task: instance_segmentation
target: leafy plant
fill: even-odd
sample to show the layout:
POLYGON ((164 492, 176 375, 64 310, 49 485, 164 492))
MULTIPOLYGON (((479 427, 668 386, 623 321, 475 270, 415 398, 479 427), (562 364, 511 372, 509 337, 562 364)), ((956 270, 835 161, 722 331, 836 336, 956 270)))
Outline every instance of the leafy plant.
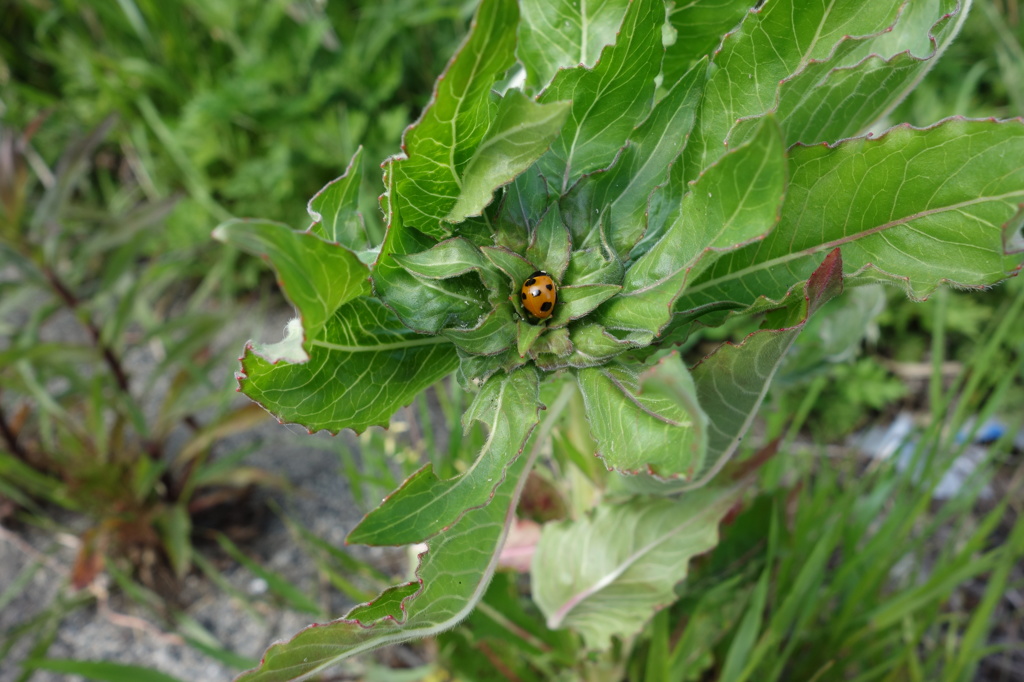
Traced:
POLYGON ((216 462, 208 461, 213 446, 225 437, 250 427, 265 416, 253 405, 231 408, 224 385, 211 379, 211 368, 222 363, 221 315, 199 290, 189 296, 178 287, 191 255, 188 249, 165 251, 161 258, 145 258, 151 229, 166 216, 174 200, 155 203, 142 200, 130 182, 117 186, 115 157, 102 143, 115 122, 111 119, 88 136, 72 142, 56 168, 30 174, 26 157, 31 134, 0 129, 0 260, 3 321, 0 330, 0 495, 18 505, 30 521, 47 524, 55 507, 89 519, 71 577, 75 588, 87 586, 109 561, 127 559, 155 570, 139 578, 152 584, 154 576, 181 579, 192 565, 193 516, 237 500, 252 485, 281 483, 264 471, 241 465, 239 453, 230 453, 216 462))
POLYGON ((270 221, 229 221, 216 229, 215 237, 268 259, 298 313, 279 344, 247 344, 238 377, 241 390, 281 419, 314 431, 377 426, 429 384, 451 373, 475 396, 462 418, 463 427, 486 424, 489 438, 458 475, 441 479, 429 464, 408 479, 350 533, 349 542, 392 545, 426 542, 414 579, 332 621, 270 648, 261 664, 240 680, 292 680, 372 647, 441 632, 469 615, 486 593, 527 479, 545 448, 569 517, 544 524, 531 569, 531 591, 550 629, 566 628, 582 637, 580 648, 605 652, 605 672, 590 668, 584 678, 624 673, 623 654, 644 622, 671 601, 692 557, 714 547, 721 518, 742 499, 756 464, 729 466, 780 364, 806 325, 843 287, 888 282, 920 300, 945 283, 964 288, 984 288, 1018 272, 1024 189, 1024 124, 948 119, 924 129, 901 125, 880 134, 865 133, 911 90, 955 37, 969 6, 949 0, 926 3, 693 3, 669 9, 661 0, 608 1, 597 9, 571 2, 483 0, 468 36, 437 82, 432 101, 404 136, 403 153, 384 162, 385 239, 371 249, 356 199, 362 176, 361 155, 308 203, 313 225, 301 232, 270 221), (689 369, 672 348, 693 333, 743 316, 760 318, 760 328, 738 344, 726 343, 689 369), (520 288, 539 269, 559 285, 552 315, 538 324, 521 305, 520 288))

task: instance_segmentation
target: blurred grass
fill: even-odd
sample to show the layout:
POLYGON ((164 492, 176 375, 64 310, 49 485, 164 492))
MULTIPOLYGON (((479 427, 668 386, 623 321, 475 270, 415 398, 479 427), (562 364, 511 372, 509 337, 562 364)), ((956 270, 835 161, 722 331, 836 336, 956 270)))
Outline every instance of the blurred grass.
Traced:
MULTIPOLYGON (((474 3, 466 0, 331 0, 216 0, 85 2, 78 0, 8 0, 0 19, 0 88, 4 88, 0 110, 7 126, 24 130, 45 111, 50 115, 35 141, 44 160, 52 161, 71 130, 91 128, 115 111, 122 120, 115 134, 118 154, 122 154, 149 199, 185 194, 163 227, 169 243, 205 244, 212 226, 232 215, 261 217, 301 226, 308 221, 302 203, 331 178, 340 175, 356 148, 363 143, 373 163, 396 151, 401 130, 428 100, 432 83, 463 34, 474 3)), ((373 228, 380 229, 374 202, 380 176, 368 172, 365 213, 373 228)))
MULTIPOLYGON (((723 682, 791 680, 885 680, 960 681, 1019 678, 997 676, 994 664, 982 672, 987 656, 1005 656, 1003 670, 1019 669, 1024 658, 1024 644, 1014 635, 1024 624, 1013 607, 1024 578, 1024 524, 1018 504, 1024 483, 1024 468, 1011 440, 1024 424, 1017 395, 1024 380, 1024 330, 1018 322, 1024 305, 1024 289, 1017 287, 998 314, 981 327, 961 372, 950 384, 939 369, 947 359, 941 343, 933 345, 933 386, 929 420, 904 444, 912 454, 910 462, 898 467, 896 458, 870 460, 849 449, 826 457, 823 443, 798 446, 791 441, 810 413, 791 410, 769 423, 769 428, 790 434, 764 473, 761 495, 723 530, 723 540, 681 587, 682 600, 650 625, 651 641, 634 661, 635 679, 719 680, 723 682), (971 476, 962 477, 955 496, 942 500, 934 497, 940 482, 970 447, 979 423, 992 416, 1002 417, 1009 425, 1006 435, 986 446, 984 458, 971 476), (642 677, 640 670, 671 670, 671 675, 642 677)), ((956 317, 951 306, 931 306, 933 333, 942 339, 947 321, 956 317)))

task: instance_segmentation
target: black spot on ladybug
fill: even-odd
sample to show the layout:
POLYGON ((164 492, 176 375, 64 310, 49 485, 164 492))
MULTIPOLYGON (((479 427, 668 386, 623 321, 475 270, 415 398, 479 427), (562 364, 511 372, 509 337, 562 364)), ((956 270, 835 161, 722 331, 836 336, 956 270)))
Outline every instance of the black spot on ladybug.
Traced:
POLYGON ((525 292, 521 294, 521 297, 524 301, 527 297, 527 294, 525 292))
POLYGON ((541 311, 545 312, 549 311, 552 307, 552 303, 549 301, 543 303, 540 307, 541 311))
POLYGON ((552 291, 553 289, 553 285, 549 283, 549 284, 546 285, 546 289, 549 291, 552 291))
POLYGON ((523 285, 528 287, 533 285, 534 283, 535 285, 536 279, 532 277, 531 278, 527 280, 523 285))

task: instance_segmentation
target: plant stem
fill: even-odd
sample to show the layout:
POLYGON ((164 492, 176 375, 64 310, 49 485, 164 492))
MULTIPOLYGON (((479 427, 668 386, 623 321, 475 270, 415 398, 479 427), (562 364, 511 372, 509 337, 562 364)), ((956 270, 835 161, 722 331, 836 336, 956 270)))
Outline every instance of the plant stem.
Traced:
POLYGON ((56 294, 69 309, 76 313, 76 317, 89 333, 94 343, 114 377, 119 389, 126 395, 130 397, 130 388, 128 376, 114 350, 103 341, 100 330, 88 316, 79 314, 80 309, 80 301, 62 281, 55 271, 46 264, 42 269, 56 294))
POLYGON ((24 461, 28 461, 28 454, 17 441, 17 436, 11 427, 3 407, 2 401, 0 401, 0 433, 10 449, 12 454, 24 461))

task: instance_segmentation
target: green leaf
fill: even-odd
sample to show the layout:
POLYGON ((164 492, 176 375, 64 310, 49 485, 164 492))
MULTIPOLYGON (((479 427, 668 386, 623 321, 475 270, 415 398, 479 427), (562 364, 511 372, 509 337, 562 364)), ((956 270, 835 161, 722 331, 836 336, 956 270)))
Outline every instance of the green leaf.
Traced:
POLYGON ((573 213, 573 222, 590 225, 595 214, 607 211, 611 244, 621 258, 625 258, 647 229, 648 201, 656 186, 667 181, 670 165, 678 158, 692 127, 707 65, 702 62, 690 70, 655 106, 647 120, 634 131, 612 167, 606 171, 596 172, 583 178, 562 202, 563 209, 573 213))
POLYGON ((517 323, 517 351, 520 357, 525 357, 534 344, 542 333, 546 330, 544 325, 540 324, 532 324, 520 319, 517 323))
POLYGON ((858 49, 849 55, 847 64, 851 65, 873 54, 890 58, 902 52, 923 59, 934 56, 937 46, 939 54, 943 51, 952 37, 956 34, 967 15, 970 4, 957 0, 929 0, 925 2, 907 2, 901 7, 899 17, 893 29, 874 36, 866 41, 858 41, 858 49))
POLYGON ((669 23, 675 34, 673 42, 667 46, 663 64, 664 79, 666 84, 673 84, 702 57, 709 56, 721 42, 724 34, 738 25, 755 4, 749 0, 689 0, 675 3, 669 10, 669 23))
POLYGON ((529 232, 544 218, 550 209, 551 199, 546 180, 535 166, 519 176, 505 188, 500 215, 496 231, 496 243, 518 253, 527 245, 529 232))
POLYGON ((547 371, 553 371, 567 365, 562 359, 570 355, 573 349, 567 328, 562 328, 546 330, 533 345, 530 350, 530 355, 539 367, 547 371))
POLYGON ((673 305, 688 283, 723 253, 764 238, 776 224, 786 188, 786 161, 779 130, 768 118, 750 142, 733 150, 702 174, 682 201, 678 214, 657 243, 633 264, 626 274, 622 293, 602 308, 599 320, 608 327, 643 330, 659 334, 672 318, 673 305))
POLYGON ((440 332, 461 350, 471 353, 483 355, 494 355, 512 347, 515 343, 518 314, 512 303, 506 299, 498 304, 476 327, 465 329, 447 329, 440 332))
POLYGON ((642 332, 633 332, 622 338, 617 337, 611 334, 603 327, 597 324, 580 324, 571 329, 570 337, 574 350, 573 355, 567 361, 568 366, 583 368, 597 366, 626 351, 650 344, 653 339, 653 334, 642 332))
POLYGON ((467 432, 473 421, 480 421, 488 427, 488 437, 476 460, 462 475, 441 481, 429 463, 408 479, 377 508, 368 514, 347 537, 346 542, 375 545, 402 545, 420 542, 457 522, 466 511, 487 504, 504 475, 508 465, 518 457, 538 420, 539 405, 539 383, 536 371, 531 368, 522 368, 509 374, 494 375, 483 385, 462 420, 467 432))
POLYGON ((608 284, 621 285, 624 271, 622 262, 603 245, 599 245, 573 252, 562 283, 566 286, 582 286, 596 284, 608 284))
POLYGON ((693 136, 684 153, 686 179, 691 179, 725 153, 729 132, 739 119, 762 115, 773 108, 780 81, 797 73, 813 60, 826 60, 841 42, 853 36, 879 35, 894 24, 902 3, 827 2, 823 0, 779 0, 765 4, 760 10, 748 13, 739 27, 725 38, 714 56, 693 136))
MULTIPOLYGON (((315 234, 307 232, 297 232, 284 225, 267 221, 245 220, 232 220, 218 226, 213 233, 214 237, 250 253, 268 259, 277 274, 279 283, 286 296, 296 308, 301 319, 305 340, 315 337, 342 304, 369 293, 368 268, 347 248, 327 242, 315 234)), ((264 347, 261 351, 271 360, 276 359, 273 347, 264 347)))
POLYGON ((519 43, 517 52, 520 62, 526 67, 526 84, 535 92, 544 88, 555 76, 559 69, 566 69, 580 65, 592 69, 604 47, 614 43, 630 0, 601 0, 581 3, 570 0, 524 0, 520 3, 522 15, 519 26, 519 43))
POLYGON ((882 285, 863 285, 848 290, 839 302, 811 319, 786 359, 774 381, 775 386, 791 386, 827 372, 833 365, 852 362, 860 354, 864 341, 877 326, 875 321, 887 308, 887 297, 885 289, 882 285))
POLYGON ((628 637, 637 633, 655 612, 676 600, 674 586, 686 577, 690 558, 711 550, 718 542, 718 523, 740 498, 741 487, 706 488, 678 499, 637 497, 624 503, 604 503, 579 520, 545 524, 531 567, 532 594, 552 629, 569 627, 581 634, 588 648, 603 649, 609 647, 611 636, 628 637))
POLYGON ((584 317, 621 290, 621 286, 606 284, 593 284, 591 285, 572 285, 559 288, 557 294, 557 304, 547 326, 552 329, 564 326, 571 321, 584 317))
MULTIPOLYGON (((843 41, 828 60, 810 62, 802 70, 780 82, 775 105, 770 109, 781 126, 787 144, 838 140, 860 133, 884 115, 916 85, 958 33, 967 13, 953 0, 943 0, 944 8, 931 7, 929 3, 911 3, 892 31, 871 38, 843 41), (913 55, 905 45, 912 45, 918 35, 928 37, 926 53, 920 57, 913 55), (922 21, 933 20, 938 19, 935 27, 917 24, 922 21)), ((758 118, 739 120, 729 136, 729 146, 741 143, 756 127, 758 118)))
POLYGON ((192 543, 190 538, 192 527, 191 518, 185 505, 180 503, 167 508, 166 512, 158 519, 159 527, 163 536, 163 544, 175 573, 178 578, 183 578, 191 566, 192 543))
POLYGON ((139 666, 102 661, 86 661, 70 659, 36 659, 25 660, 23 665, 26 669, 37 670, 44 670, 71 675, 79 675, 88 679, 106 682, 181 682, 178 678, 152 669, 139 666))
POLYGON ((352 157, 344 174, 326 185, 308 202, 307 210, 314 222, 309 230, 326 241, 340 244, 354 251, 366 250, 370 245, 362 215, 358 211, 358 199, 362 176, 362 147, 360 146, 352 157))
POLYGON ((559 133, 569 112, 569 103, 561 102, 538 104, 516 90, 509 90, 500 102, 494 120, 485 138, 476 149, 461 175, 457 201, 445 220, 452 223, 458 223, 471 216, 478 216, 491 201, 495 189, 507 184, 533 164, 550 146, 559 133))
POLYGON ((346 619, 367 623, 386 618, 401 621, 403 613, 403 604, 406 599, 420 590, 420 584, 416 582, 405 583, 387 589, 375 599, 367 603, 356 606, 346 615, 346 619))
POLYGON ((532 231, 529 243, 526 250, 526 257, 540 269, 551 275, 557 282, 561 282, 569 263, 571 248, 571 238, 568 229, 562 220, 557 204, 553 204, 532 231))
POLYGON ((401 585, 387 591, 374 602, 356 608, 345 618, 305 629, 288 642, 274 645, 267 650, 259 667, 239 676, 236 682, 281 682, 323 670, 345 658, 384 645, 432 635, 450 628, 465 618, 482 597, 493 574, 508 528, 515 518, 514 509, 527 474, 532 464, 532 457, 520 457, 509 469, 488 505, 468 511, 455 525, 435 536, 428 543, 428 550, 420 556, 416 584, 420 588, 413 592, 409 585, 401 585), (388 609, 376 609, 371 606, 379 602, 393 605, 388 609))
POLYGON ((584 174, 609 166, 634 129, 647 114, 652 104, 656 77, 660 69, 661 29, 664 19, 664 6, 660 0, 634 0, 628 7, 615 46, 605 47, 595 68, 578 67, 559 71, 550 85, 538 98, 542 102, 571 100, 572 108, 561 135, 537 164, 550 186, 562 195, 584 174))
POLYGON ((732 457, 749 428, 778 368, 782 365, 788 351, 812 315, 842 291, 844 262, 837 248, 826 257, 801 290, 794 291, 787 306, 766 320, 766 326, 775 321, 777 328, 768 327, 752 334, 739 344, 725 343, 691 369, 699 403, 709 417, 706 467, 691 485, 703 485, 732 457))
POLYGON ((584 401, 591 432, 599 447, 599 454, 609 468, 626 473, 647 473, 666 478, 689 478, 701 469, 707 442, 707 417, 699 404, 693 380, 677 355, 670 355, 637 378, 626 367, 613 365, 577 370, 576 376, 584 401))
POLYGON ((491 95, 492 84, 514 63, 515 31, 519 13, 515 0, 484 0, 479 7, 470 34, 437 81, 433 98, 417 122, 407 129, 403 138, 404 158, 395 159, 392 164, 395 190, 392 199, 405 222, 436 238, 446 237, 451 230, 444 222, 475 213, 486 204, 495 188, 510 181, 546 148, 564 116, 562 105, 542 107, 516 94, 502 107, 491 95), (469 178, 468 173, 474 165, 480 167, 483 178, 469 178), (468 181, 470 191, 463 200, 464 186, 468 181), (504 128, 495 127, 499 119, 504 128))
POLYGON ((377 300, 363 297, 343 305, 318 335, 309 341, 309 361, 301 364, 269 361, 247 346, 238 378, 240 390, 284 422, 301 424, 312 432, 325 429, 334 433, 346 427, 360 432, 371 425, 386 426, 389 418, 398 408, 412 401, 416 394, 454 369, 459 364, 453 346, 443 338, 422 336, 407 330, 395 316, 377 300))
MULTIPOLYGON (((518 354, 516 349, 511 348, 504 352, 493 355, 485 355, 469 354, 459 349, 460 366, 456 377, 465 391, 471 392, 475 391, 489 378, 498 371, 510 372, 525 364, 525 359, 518 354)), ((517 328, 521 322, 517 322, 517 328)))
POLYGON ((528 261, 523 257, 503 247, 484 247, 480 250, 493 264, 507 276, 510 286, 516 312, 521 318, 525 318, 526 312, 521 303, 519 292, 523 283, 538 269, 534 264, 528 261))
POLYGON ((413 275, 428 279, 447 279, 474 271, 479 274, 481 280, 491 292, 494 299, 507 297, 508 286, 501 286, 505 279, 493 270, 480 249, 463 237, 456 237, 438 243, 427 250, 412 254, 394 255, 397 262, 413 275))
POLYGON ((723 256, 685 291, 675 310, 689 310, 718 300, 750 304, 757 294, 779 300, 794 283, 807 279, 820 253, 842 246, 845 269, 859 279, 898 283, 913 297, 924 298, 944 281, 963 287, 984 287, 995 283, 1019 270, 1021 259, 1006 248, 1021 228, 1018 211, 1024 196, 1024 124, 1019 121, 997 122, 951 120, 923 130, 901 125, 878 137, 847 140, 833 146, 795 147, 789 152, 789 193, 777 228, 767 239, 723 256))
POLYGON ((826 257, 804 285, 793 290, 785 301, 778 303, 761 300, 744 313, 768 311, 763 328, 751 334, 739 344, 724 343, 690 370, 698 401, 708 418, 706 451, 703 465, 686 481, 664 481, 645 476, 616 478, 617 485, 630 492, 672 494, 705 486, 732 457, 747 432, 776 373, 809 319, 830 300, 843 291, 843 261, 838 248, 826 257))
MULTIPOLYGON (((478 326, 491 307, 488 302, 492 294, 485 287, 480 278, 480 271, 472 272, 475 261, 467 263, 462 275, 440 279, 445 273, 431 265, 432 255, 414 257, 407 262, 422 269, 428 275, 418 276, 402 265, 400 259, 429 251, 437 243, 416 230, 402 224, 400 214, 392 211, 387 232, 372 275, 374 290, 408 328, 427 334, 436 334, 443 328, 473 328, 478 326)), ((461 254, 472 259, 470 254, 461 254)))

